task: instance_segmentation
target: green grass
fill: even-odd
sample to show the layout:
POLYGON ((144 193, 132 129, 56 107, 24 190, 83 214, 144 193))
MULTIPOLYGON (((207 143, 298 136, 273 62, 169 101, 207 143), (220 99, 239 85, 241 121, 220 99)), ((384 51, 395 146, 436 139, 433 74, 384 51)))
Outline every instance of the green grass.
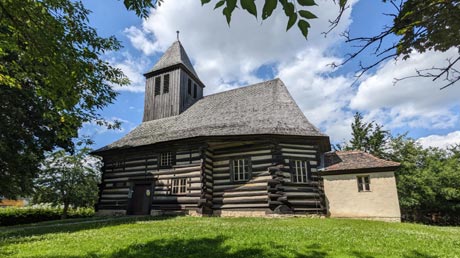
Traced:
POLYGON ((460 258, 460 228, 442 227, 354 220, 293 218, 197 218, 191 217, 149 218, 125 218, 68 221, 65 225, 58 222, 39 223, 32 226, 0 227, 0 257, 45 257, 49 258, 66 257, 160 257, 164 258, 181 257, 211 258, 218 257, 230 258, 243 257, 277 257, 284 258, 293 257, 298 258, 321 257, 357 257, 361 258, 384 257, 424 258, 439 257, 460 258))

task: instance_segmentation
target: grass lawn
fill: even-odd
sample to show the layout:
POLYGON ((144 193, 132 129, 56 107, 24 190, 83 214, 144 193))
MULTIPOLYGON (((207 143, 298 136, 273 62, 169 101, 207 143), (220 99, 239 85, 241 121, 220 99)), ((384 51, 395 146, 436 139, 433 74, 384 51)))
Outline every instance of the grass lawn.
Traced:
POLYGON ((45 257, 49 258, 66 257, 160 257, 164 258, 181 257, 211 258, 218 257, 279 257, 284 258, 293 257, 300 258, 319 257, 357 257, 361 258, 384 257, 424 258, 433 257, 460 257, 460 228, 427 226, 401 223, 403 224, 353 220, 292 218, 196 218, 192 217, 140 218, 129 218, 125 217, 101 220, 78 220, 65 223, 55 222, 40 223, 21 227, 0 227, 0 257, 45 257))

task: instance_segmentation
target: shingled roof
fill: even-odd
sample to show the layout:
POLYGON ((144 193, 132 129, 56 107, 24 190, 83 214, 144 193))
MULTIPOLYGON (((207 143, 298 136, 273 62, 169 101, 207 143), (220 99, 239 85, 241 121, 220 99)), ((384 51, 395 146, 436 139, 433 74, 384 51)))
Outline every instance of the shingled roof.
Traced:
POLYGON ((272 80, 224 92, 206 96, 198 101, 184 112, 176 116, 144 122, 121 139, 95 152, 100 152, 112 149, 134 147, 181 139, 205 136, 267 135, 285 135, 300 136, 321 137, 324 145, 329 146, 329 137, 323 134, 308 121, 289 93, 283 82, 279 79, 272 80))
POLYGON ((183 47, 180 41, 176 41, 169 47, 160 59, 149 72, 145 73, 147 74, 180 64, 184 65, 194 76, 198 78, 198 76, 194 69, 192 64, 183 47))
POLYGON ((369 172, 390 171, 396 169, 400 166, 400 163, 395 162, 382 159, 376 157, 368 153, 361 151, 338 151, 334 152, 325 153, 324 160, 324 168, 322 171, 323 174, 333 174, 361 172, 369 172))

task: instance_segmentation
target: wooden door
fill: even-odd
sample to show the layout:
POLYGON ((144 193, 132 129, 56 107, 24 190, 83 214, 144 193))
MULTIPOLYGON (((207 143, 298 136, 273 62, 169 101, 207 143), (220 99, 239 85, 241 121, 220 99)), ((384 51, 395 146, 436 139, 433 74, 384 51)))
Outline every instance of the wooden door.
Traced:
POLYGON ((138 184, 134 185, 133 190, 131 202, 131 210, 130 214, 135 215, 148 215, 150 211, 151 201, 151 185, 145 184, 138 184))

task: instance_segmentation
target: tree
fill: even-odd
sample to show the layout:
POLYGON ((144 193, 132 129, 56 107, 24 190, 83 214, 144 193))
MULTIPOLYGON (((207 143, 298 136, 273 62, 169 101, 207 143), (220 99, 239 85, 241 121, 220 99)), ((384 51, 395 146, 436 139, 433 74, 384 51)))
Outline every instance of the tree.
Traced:
POLYGON ((418 69, 413 76, 402 78, 396 78, 395 83, 401 80, 417 77, 421 77, 430 78, 434 81, 439 80, 444 80, 445 84, 441 89, 454 85, 460 81, 460 36, 460 0, 383 0, 383 2, 391 4, 394 8, 395 12, 387 15, 393 17, 393 22, 385 27, 378 35, 352 37, 348 31, 344 33, 347 42, 352 43, 356 46, 358 50, 348 55, 348 57, 341 65, 346 64, 360 55, 371 49, 371 53, 377 58, 377 61, 367 65, 360 64, 360 68, 357 72, 357 80, 368 71, 385 61, 392 58, 396 59, 400 58, 404 60, 410 58, 413 53, 423 53, 430 50, 445 52, 451 49, 455 49, 457 53, 447 60, 447 64, 443 67, 426 67, 418 69))
POLYGON ((82 207, 93 207, 97 201, 98 195, 98 184, 100 180, 100 175, 101 161, 89 155, 90 149, 84 148, 73 154, 69 154, 62 150, 56 151, 48 155, 42 165, 42 172, 35 181, 35 191, 33 197, 34 203, 51 203, 55 205, 63 205, 63 218, 67 217, 69 207, 75 208, 82 207))
MULTIPOLYGON (((413 76, 396 79, 397 81, 414 77, 430 77, 433 81, 442 80, 446 82, 443 88, 453 85, 460 81, 460 36, 460 0, 381 0, 395 8, 395 13, 385 14, 393 18, 392 23, 387 25, 377 35, 352 37, 350 32, 343 33, 347 41, 357 47, 357 51, 350 53, 342 64, 332 64, 332 66, 343 66, 363 54, 367 55, 367 50, 374 49, 370 51, 378 60, 368 65, 360 64, 356 80, 357 81, 367 72, 388 59, 395 58, 409 59, 414 52, 422 53, 431 50, 444 52, 452 48, 457 50, 457 53, 447 60, 447 65, 443 67, 428 67, 417 70, 413 76)), ((261 17, 264 20, 270 17, 275 9, 282 8, 288 18, 287 30, 297 23, 297 26, 304 37, 308 38, 308 31, 310 27, 309 21, 318 17, 311 11, 311 7, 317 5, 315 0, 264 0, 261 17)), ((221 8, 228 24, 230 24, 233 11, 238 8, 243 9, 258 19, 257 6, 260 2, 253 0, 216 0, 215 9, 221 8)), ((159 6, 165 0, 123 0, 128 10, 133 10, 143 18, 147 18, 149 8, 159 6)), ((330 29, 323 33, 326 35, 338 25, 344 12, 349 6, 350 0, 331 0, 338 4, 338 15, 330 24, 330 29)), ((202 5, 209 4, 212 0, 201 0, 202 5)))
POLYGON ((383 130, 382 126, 372 121, 368 123, 363 122, 363 118, 361 114, 357 112, 354 117, 354 121, 351 126, 352 128, 352 138, 350 141, 348 146, 344 146, 346 150, 359 150, 367 152, 372 154, 378 157, 384 157, 385 153, 385 145, 387 141, 388 137, 388 131, 383 130))
POLYGON ((113 67, 101 58, 104 53, 117 50, 122 46, 114 37, 105 38, 98 36, 95 30, 88 25, 88 10, 84 8, 80 1, 66 0, 26 0, 22 1, 5 0, 0 2, 0 195, 11 197, 31 193, 34 178, 39 172, 38 166, 44 157, 44 153, 58 147, 70 151, 74 148, 72 139, 78 136, 78 129, 85 123, 90 122, 113 127, 99 115, 98 111, 113 101, 117 95, 110 85, 123 85, 129 82, 120 70, 113 67))
MULTIPOLYGON (((352 125, 352 138, 349 143, 344 149, 349 150, 361 150, 386 159, 400 163, 400 168, 395 172, 398 193, 403 219, 420 222, 450 224, 460 224, 460 145, 452 146, 446 149, 432 148, 425 148, 415 140, 410 138, 406 134, 393 136, 387 131, 382 131, 382 126, 373 122, 365 123, 361 114, 356 113, 352 125), (440 216, 442 221, 436 221, 436 216, 440 216)), ((338 149, 343 148, 339 145, 338 149)))
POLYGON ((437 222, 435 217, 425 217, 428 215, 440 215, 445 221, 441 223, 452 224, 460 224, 460 146, 453 146, 447 149, 429 148, 424 148, 414 140, 406 137, 404 134, 391 138, 389 145, 388 157, 394 161, 400 162, 401 166, 396 172, 398 195, 403 215, 408 219, 417 221, 432 222, 437 222))

